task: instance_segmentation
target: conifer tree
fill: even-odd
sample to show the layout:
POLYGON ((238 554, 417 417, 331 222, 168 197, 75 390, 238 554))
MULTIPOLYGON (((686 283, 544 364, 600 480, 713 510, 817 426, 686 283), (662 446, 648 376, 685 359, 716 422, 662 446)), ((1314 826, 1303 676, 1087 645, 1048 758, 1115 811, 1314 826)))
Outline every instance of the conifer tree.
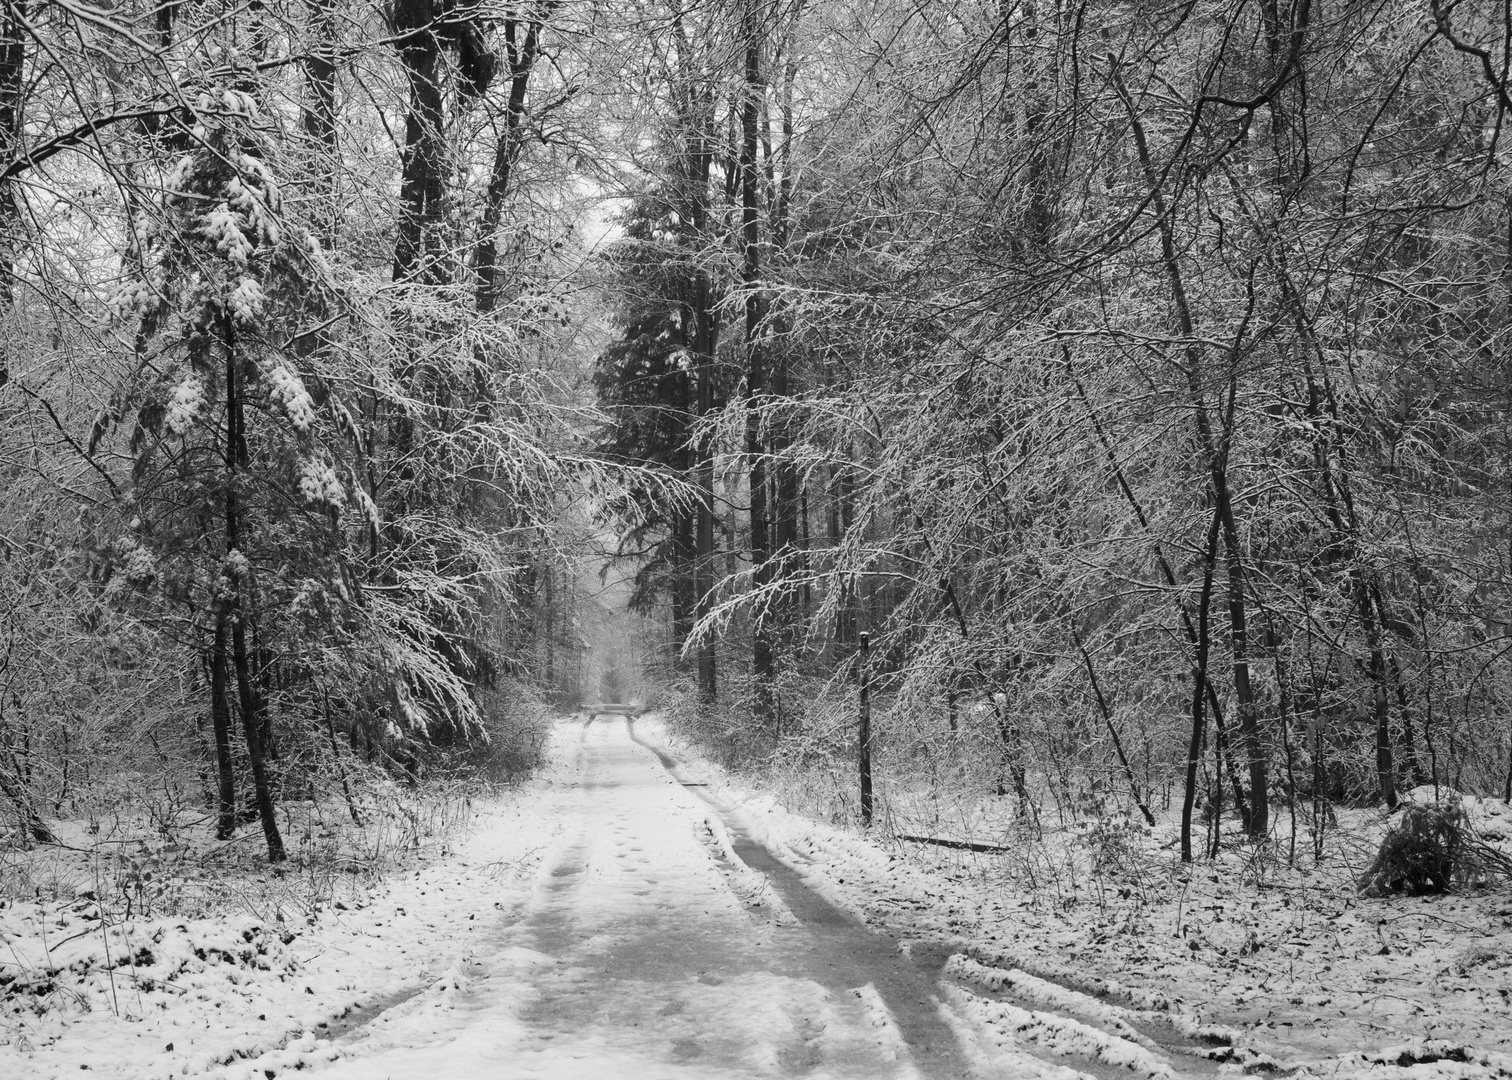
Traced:
POLYGON ((128 445, 135 461, 125 498, 131 518, 117 551, 128 583, 147 588, 171 608, 184 611, 197 648, 205 655, 218 769, 218 834, 227 838, 235 824, 231 736, 234 717, 245 739, 255 801, 272 862, 285 857, 274 811, 276 739, 266 687, 271 654, 266 616, 274 606, 310 602, 312 586, 333 596, 345 593, 339 515, 360 502, 350 469, 338 456, 339 401, 329 393, 317 404, 289 349, 306 293, 329 282, 329 268, 314 237, 285 227, 280 219, 281 193, 268 160, 269 130, 252 95, 241 88, 204 89, 195 99, 185 152, 165 176, 158 215, 133 241, 131 259, 139 268, 114 297, 118 319, 133 325, 138 349, 136 377, 125 393, 125 413, 135 415, 128 445))

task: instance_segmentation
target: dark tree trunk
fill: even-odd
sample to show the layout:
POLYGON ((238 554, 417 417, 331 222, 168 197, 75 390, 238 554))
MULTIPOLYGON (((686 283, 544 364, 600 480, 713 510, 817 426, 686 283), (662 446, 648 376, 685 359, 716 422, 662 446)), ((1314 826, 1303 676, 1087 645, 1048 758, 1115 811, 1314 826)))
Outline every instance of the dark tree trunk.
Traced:
POLYGON ((770 516, 771 509, 766 457, 759 415, 761 396, 770 390, 761 338, 764 307, 760 286, 759 176, 757 159, 759 98, 762 91, 760 69, 760 45, 755 4, 747 0, 742 19, 745 53, 740 122, 739 186, 741 210, 742 266, 741 279, 745 297, 745 342, 747 365, 747 389, 752 403, 747 423, 747 454, 749 462, 750 518, 753 582, 757 595, 753 619, 752 667, 755 721, 760 729, 768 729, 775 720, 775 656, 770 615, 772 600, 767 591, 774 579, 775 566, 771 551, 770 516))
MULTIPOLYGON (((849 465, 841 464, 831 467, 832 509, 830 524, 830 546, 833 552, 838 550, 845 537, 855 525, 856 482, 854 472, 849 465)), ((835 641, 843 649, 855 641, 858 625, 856 598, 853 591, 847 591, 845 600, 838 606, 836 614, 835 641)), ((841 453, 854 458, 853 447, 842 444, 841 453)), ((965 637, 965 629, 963 624, 961 636, 965 637)))
POLYGON ((224 524, 228 564, 235 555, 241 568, 228 567, 233 575, 225 618, 231 629, 232 664, 235 672, 241 721, 248 748, 258 812, 264 830, 270 862, 277 863, 287 858, 277 824, 264 750, 263 729, 265 724, 250 662, 245 626, 250 614, 244 602, 248 573, 245 553, 241 551, 242 539, 240 488, 248 468, 248 451, 245 433, 241 380, 232 321, 228 313, 222 318, 226 361, 225 366, 227 475, 225 489, 224 524))
MULTIPOLYGON (((445 162, 443 81, 445 70, 441 42, 429 20, 414 12, 397 47, 410 89, 401 175, 400 198, 392 278, 397 284, 440 285, 445 279, 443 224, 445 162)), ((415 421, 407 409, 395 407, 386 421, 390 483, 386 511, 391 547, 405 542, 400 523, 418 503, 415 421)), ((407 333, 399 346, 402 357, 394 374, 401 393, 412 394, 418 389, 420 343, 407 333)), ((395 4, 395 11, 411 11, 415 3, 395 4)))
POLYGON ((34 841, 42 843, 54 843, 57 839, 37 812, 23 778, 8 776, 5 770, 0 769, 0 791, 12 805, 17 817, 23 841, 34 841))
MULTIPOLYGON (((700 247, 708 241, 711 179, 715 142, 712 92, 707 87, 697 39, 690 33, 680 9, 674 13, 672 30, 677 59, 674 100, 682 144, 676 176, 678 208, 687 225, 687 237, 700 247)), ((681 273, 685 316, 692 328, 690 346, 692 357, 692 411, 697 419, 707 418, 716 410, 715 357, 720 330, 716 292, 708 272, 694 258, 687 260, 681 273)), ((717 577, 715 536, 717 528, 714 495, 714 445, 710 439, 696 439, 688 446, 689 477, 699 495, 694 518, 693 589, 695 623, 704 620, 713 610, 717 577)), ((717 651, 714 637, 707 633, 698 638, 696 658, 699 706, 705 713, 715 708, 718 691, 717 651)), ((725 545, 733 557, 733 545, 725 545)))
MULTIPOLYGON (((1149 530, 1149 520, 1142 506, 1134 495, 1111 443, 1079 380, 1074 383, 1082 401, 1087 407, 1095 431, 1112 468, 1116 482, 1143 528, 1149 530)), ((1175 606, 1183 634, 1196 657, 1200 652, 1199 632, 1181 599, 1174 571, 1160 546, 1156 544, 1154 551, 1156 562, 1163 578, 1175 598, 1175 606)), ((1237 808, 1242 821, 1248 823, 1248 812, 1241 782, 1230 758, 1219 753, 1220 777, 1227 776, 1233 789, 1237 808)), ((1225 734, 1223 712, 1212 680, 1204 676, 1205 701, 1204 713, 1211 712, 1217 735, 1217 742, 1221 743, 1225 734)), ((1214 537, 1221 536, 1221 519, 1215 514, 1216 529, 1214 537)), ((1205 657, 1200 666, 1205 674, 1208 665, 1205 657)))
POLYGON ((1360 559, 1357 521, 1350 487, 1344 470, 1336 403, 1326 377, 1321 387, 1310 366, 1303 367, 1308 395, 1308 414, 1315 424, 1314 457, 1320 477, 1325 512, 1336 540, 1330 552, 1330 561, 1342 561, 1353 595, 1358 621, 1365 640, 1375 734, 1375 764, 1379 797, 1389 810, 1398 804, 1390 723, 1390 703, 1388 666, 1382 638, 1383 631, 1373 599, 1371 585, 1360 559))
POLYGON ((1193 688, 1190 709, 1191 723, 1186 764, 1180 835, 1181 860, 1185 862, 1193 861, 1192 834, 1192 820, 1198 781, 1198 772, 1206 726, 1205 706, 1210 689, 1207 669, 1210 649, 1209 616, 1220 527, 1220 516, 1215 509, 1206 542, 1202 588, 1199 596, 1195 640, 1195 661, 1193 669, 1193 688))
POLYGON ((444 211, 444 131, 441 42, 428 24, 406 34, 398 49, 411 91, 402 161, 399 220, 392 277, 395 282, 437 283, 442 275, 440 263, 441 239, 438 234, 444 211))
MULTIPOLYGON (((0 96, 0 171, 20 155, 24 122, 22 98, 27 36, 24 23, 27 13, 27 0, 0 0, 0 96)), ((7 313, 15 298, 14 273, 21 220, 14 178, 0 178, 0 315, 7 313)), ((0 388, 10 380, 10 372, 7 349, 0 349, 0 388)))
POLYGON ((1248 813, 1240 803, 1240 810, 1249 836, 1256 839, 1263 838, 1269 830, 1268 788, 1268 761, 1259 733, 1257 707, 1251 681, 1247 617, 1246 572, 1233 511, 1227 464, 1229 439, 1233 421, 1236 387, 1231 383, 1229 408, 1222 445, 1214 460, 1213 483, 1221 517, 1227 579, 1227 595, 1234 690, 1238 714, 1238 734, 1247 760, 1250 783, 1248 813))
MULTIPOLYGON (((1006 689, 993 694, 993 707, 1002 753, 1003 765, 1006 769, 1021 810, 1027 815, 1030 810, 1030 806, 1022 736, 1018 725, 1009 711, 1006 689)), ((1006 795, 1007 791, 1000 774, 996 793, 1000 796, 1006 795)))
MULTIPOLYGON (((788 454, 792 439, 790 421, 780 412, 770 422, 771 519, 775 577, 781 591, 774 599, 776 637, 782 649, 793 649, 802 620, 798 608, 803 598, 789 583, 803 568, 805 552, 802 522, 803 502, 798 472, 788 454)), ((770 140, 770 119, 764 107, 767 87, 759 67, 759 49, 747 54, 747 82, 760 117, 770 216, 770 243, 774 257, 781 258, 789 228, 787 218, 791 196, 791 94, 795 68, 791 61, 785 62, 779 93, 784 129, 782 186, 775 182, 776 161, 770 140)), ((780 410, 793 391, 789 348, 784 344, 792 327, 781 302, 764 301, 763 315, 780 347, 768 349, 768 382, 771 399, 780 410)))
MULTIPOLYGON (((714 606, 715 574, 713 449, 707 440, 701 440, 694 449, 694 480, 698 493, 695 528, 694 571, 695 620, 702 620, 710 614, 714 606)), ((699 417, 706 417, 714 411, 713 377, 717 327, 709 299, 708 283, 700 274, 695 291, 696 301, 694 305, 695 337, 694 351, 697 367, 696 409, 699 417)), ((717 701, 716 643, 712 635, 706 634, 698 641, 697 672, 700 702, 705 709, 711 709, 717 701)), ((707 161, 705 157, 705 184, 707 180, 707 161)))
POLYGON ((1011 33, 1009 26, 1015 26, 1023 40, 1023 48, 1007 50, 1007 80, 1020 91, 1012 102, 1012 133, 1017 136, 1014 152, 1023 162, 1027 198, 1024 208, 1024 238, 1030 250, 1029 259, 1039 257, 1048 249, 1052 236, 1053 210, 1051 145, 1045 129, 1052 98, 1044 82, 1045 74, 1037 6, 1032 0, 1023 5, 1021 12, 1012 0, 1000 0, 999 6, 1005 37, 1011 33), (1022 75, 1016 74, 1012 68, 1015 58, 1025 67, 1022 75))
POLYGON ((333 195, 338 137, 336 111, 337 73, 336 50, 336 0, 305 0, 312 41, 305 60, 305 75, 309 100, 302 117, 302 129, 311 142, 312 177, 319 193, 328 197, 322 206, 317 202, 316 218, 320 223, 323 242, 329 245, 334 242, 338 218, 338 205, 333 195))
POLYGON ((235 787, 231 745, 231 706, 229 694, 228 627, 228 612, 223 607, 217 616, 210 659, 211 710, 217 783, 217 839, 226 840, 231 838, 236 826, 235 787))
POLYGON ((858 754, 861 819, 863 827, 870 827, 873 822, 874 807, 873 800, 872 749, 870 702, 870 679, 869 634, 863 631, 858 635, 857 670, 859 704, 858 733, 858 754))
POLYGON ((355 804, 346 770, 341 761, 342 755, 336 736, 334 721, 332 716, 328 694, 322 693, 324 715, 332 758, 332 762, 338 773, 349 814, 354 824, 361 828, 363 821, 355 804))
POLYGON ((502 130, 499 135, 484 204, 479 238, 474 253, 474 270, 477 280, 477 308, 480 313, 491 313, 498 304, 502 286, 498 264, 498 234, 509 195, 512 177, 524 144, 523 122, 529 82, 539 53, 540 37, 545 19, 556 4, 547 4, 541 15, 525 24, 521 38, 521 20, 509 18, 504 23, 509 82, 509 91, 502 130))
MULTIPOLYGON (((696 561, 696 513, 679 512, 673 520, 671 543, 673 559, 670 595, 673 629, 673 651, 678 657, 690 637, 694 620, 697 596, 694 578, 696 561)), ((683 468, 684 474, 691 475, 691 470, 683 468)))
POLYGON ((548 563, 544 568, 545 585, 544 594, 545 621, 544 644, 544 683, 553 693, 557 689, 556 654, 556 645, 558 634, 558 606, 561 601, 557 591, 556 572, 555 567, 548 563))
POLYGON ((250 658, 253 676, 252 685, 256 704, 257 714, 261 719, 260 736, 267 759, 275 762, 281 760, 281 753, 275 730, 272 723, 272 711, 270 704, 275 692, 276 667, 271 651, 263 644, 258 624, 254 619, 251 623, 250 658))
POLYGON ((269 861, 273 863, 284 861, 286 854, 278 827, 263 735, 265 717, 260 714, 248 654, 244 624, 247 612, 239 596, 233 604, 231 628, 233 665, 235 670, 242 725, 247 744, 258 812, 267 844, 269 861))

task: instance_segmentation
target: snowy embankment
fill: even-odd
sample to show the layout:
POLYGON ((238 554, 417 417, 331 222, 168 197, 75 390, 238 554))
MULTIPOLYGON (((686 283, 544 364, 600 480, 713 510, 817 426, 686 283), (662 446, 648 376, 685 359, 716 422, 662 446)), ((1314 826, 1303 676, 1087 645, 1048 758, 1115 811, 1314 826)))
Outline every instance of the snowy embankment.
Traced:
MULTIPOLYGON (((1278 848, 1258 852, 1235 837, 1217 862, 1185 866, 1175 860, 1166 828, 1144 836, 1135 868, 1102 881, 1055 878, 1053 835, 1042 851, 1000 855, 870 839, 793 813, 712 765, 699 763, 700 776, 720 798, 737 805, 749 831, 795 866, 833 901, 905 940, 952 954, 944 972, 955 1008, 1011 1045, 1124 1067, 1133 1075, 1161 1076, 1168 1060, 1178 1072, 1239 1068, 1252 1073, 1385 1078, 1512 1078, 1512 896, 1505 889, 1436 897, 1358 898, 1353 884, 1390 822, 1380 812, 1340 812, 1341 826, 1321 870, 1288 869, 1278 848), (1023 867, 1033 859, 1045 860, 1040 888, 1025 886, 1023 867)), ((1507 807, 1496 800, 1465 800, 1483 837, 1512 837, 1507 807)), ((1067 846, 1086 842, 1069 829, 1058 841, 1067 846)))
POLYGON ((390 1017, 394 1010, 443 1007, 464 978, 470 960, 530 877, 556 826, 547 808, 556 780, 550 771, 492 801, 473 803, 470 820, 454 844, 430 843, 399 861, 389 874, 335 888, 327 901, 274 903, 277 870, 222 878, 217 888, 220 911, 203 918, 124 918, 82 886, 68 899, 0 903, 0 1077, 17 1078, 77 1077, 81 1072, 135 1078, 192 1076, 263 1077, 314 1065, 340 1054, 331 1036, 380 1013, 390 1017))

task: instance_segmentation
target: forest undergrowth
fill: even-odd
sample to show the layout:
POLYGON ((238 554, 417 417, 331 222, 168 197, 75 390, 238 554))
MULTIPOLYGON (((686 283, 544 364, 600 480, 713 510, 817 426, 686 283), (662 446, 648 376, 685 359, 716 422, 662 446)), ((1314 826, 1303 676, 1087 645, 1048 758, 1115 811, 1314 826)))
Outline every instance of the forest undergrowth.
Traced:
POLYGON ((326 913, 361 911, 394 879, 449 857, 490 798, 541 761, 545 714, 515 721, 481 762, 434 763, 429 773, 407 781, 377 764, 346 754, 326 785, 309 778, 306 791, 284 790, 277 807, 288 858, 269 865, 256 827, 244 827, 227 841, 214 838, 214 809, 207 809, 191 775, 118 776, 108 796, 47 823, 55 839, 49 843, 0 843, 0 935, 6 962, 0 969, 0 1020, 16 1038, 49 1013, 75 1014, 103 1007, 129 1019, 146 991, 199 986, 207 969, 294 969, 287 947, 326 913))

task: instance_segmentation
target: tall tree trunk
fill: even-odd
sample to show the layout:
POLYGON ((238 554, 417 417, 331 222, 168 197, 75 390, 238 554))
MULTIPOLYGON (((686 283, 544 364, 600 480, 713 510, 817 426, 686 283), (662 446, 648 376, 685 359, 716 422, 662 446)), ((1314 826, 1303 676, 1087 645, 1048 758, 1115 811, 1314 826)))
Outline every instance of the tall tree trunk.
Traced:
POLYGON ((223 603, 217 613, 210 659, 211 710, 217 783, 217 839, 228 840, 233 835, 236 825, 235 802, 235 783, 231 745, 232 718, 229 691, 229 664, 228 660, 229 610, 223 603))
MULTIPOLYGON (((695 576, 696 570, 696 512, 679 511, 673 519, 671 530, 672 569, 669 593, 671 606, 673 635, 672 652, 674 657, 680 657, 691 635, 697 601, 695 576)), ((691 477, 693 473, 686 460, 690 455, 685 451, 677 456, 681 459, 679 473, 691 477)), ((684 666, 680 660, 677 667, 684 666)))
POLYGON ((242 544, 240 491, 248 466, 240 367, 236 358, 236 338, 229 312, 222 319, 225 352, 226 432, 227 472, 225 488, 224 522, 230 594, 226 602, 226 618, 231 630, 232 663, 235 672, 242 725, 249 752, 256 801, 267 844, 269 861, 277 864, 287 857, 277 823, 265 756, 263 733, 264 722, 250 661, 245 627, 250 615, 244 600, 249 570, 242 544))
MULTIPOLYGON (((398 42, 398 51, 410 89, 400 187, 400 201, 392 278, 397 284, 440 285, 445 277, 441 228, 444 218, 444 149, 443 76, 445 72, 439 37, 429 21, 429 6, 408 0, 393 10, 409 12, 410 21, 396 28, 405 32, 398 42)), ((389 475, 393 478, 386 502, 391 546, 403 544, 399 523, 415 505, 418 470, 415 458, 415 422, 407 408, 393 407, 387 421, 389 475)), ((419 343, 407 332, 399 344, 402 357, 393 375, 401 393, 412 395, 418 389, 419 343)), ((374 414, 381 412, 375 395, 374 414)), ((401 326, 410 320, 401 312, 401 326)))
POLYGON ((410 90, 400 188, 400 209, 392 277, 395 282, 438 283, 441 277, 439 228, 444 214, 444 125, 441 44, 429 23, 408 31, 398 46, 410 90))
POLYGON ((502 288, 498 264, 498 234, 509 195, 514 171, 524 145, 523 121, 529 83, 540 51, 540 37, 545 20, 558 4, 546 3, 543 10, 530 21, 507 17, 504 24, 509 85, 503 128, 498 137, 488 187, 486 191, 479 237, 474 252, 474 270, 477 280, 477 310, 486 315, 497 307, 502 288))
POLYGON ((1221 520, 1215 507, 1204 551, 1203 579, 1198 601, 1192 695, 1190 706, 1190 727, 1181 818, 1180 845, 1182 862, 1193 861, 1192 820, 1198 781, 1198 772, 1205 733, 1205 706, 1210 689, 1208 674, 1208 661, 1210 649, 1209 616, 1221 520))
POLYGON ((757 151, 761 84, 758 12, 754 0, 748 0, 743 9, 744 67, 740 113, 741 135, 739 159, 739 184, 741 211, 742 265, 741 279, 744 292, 747 389, 751 402, 747 425, 747 454, 749 462, 750 518, 753 582, 757 595, 753 618, 752 668, 755 718, 758 728, 767 729, 775 719, 775 660, 771 621, 772 598, 767 594, 774 577, 769 515, 771 511, 766 452, 761 435, 760 399, 769 389, 765 353, 761 340, 764 305, 761 293, 759 182, 757 151))
MULTIPOLYGON (((780 411, 771 418, 769 444, 772 535, 774 576, 780 592, 774 597, 775 637, 780 650, 795 649, 802 622, 802 595, 789 583, 804 569, 803 500, 798 471, 788 453, 792 442, 791 425, 783 404, 793 393, 790 353, 787 343, 792 323, 781 300, 763 299, 766 337, 778 345, 767 349, 768 386, 773 403, 780 411)), ((797 74, 792 60, 773 59, 782 72, 778 93, 778 105, 783 114, 784 138, 781 151, 783 174, 780 184, 776 177, 777 161, 770 136, 771 121, 766 82, 759 66, 759 48, 747 54, 747 78, 759 118, 769 214, 769 248, 775 261, 783 256, 789 230, 788 215, 792 192, 791 177, 792 81, 797 74)), ((768 275, 775 273, 774 266, 767 267, 768 275)))
MULTIPOLYGON (((677 62, 672 91, 681 144, 676 177, 678 210, 687 227, 681 239, 696 246, 680 272, 686 318, 691 327, 692 379, 692 412, 699 423, 715 412, 716 354, 720 330, 716 289, 699 256, 703 245, 709 242, 711 193, 710 188, 716 142, 712 92, 709 88, 700 35, 690 32, 682 8, 673 9, 672 40, 677 62)), ((693 438, 688 449, 690 478, 697 492, 694 522, 693 588, 695 623, 701 623, 713 612, 717 574, 714 463, 715 446, 710 438, 693 438)), ((699 708, 706 713, 714 708, 719 690, 716 639, 706 631, 697 639, 696 660, 699 708)), ((734 557, 734 545, 726 543, 727 555, 734 557)))
POLYGON ((1222 523, 1234 691, 1238 714, 1239 737, 1247 760, 1250 783, 1248 813, 1240 809, 1249 836, 1254 839, 1266 837, 1269 828, 1268 787, 1268 760, 1259 735, 1258 712, 1251 681, 1247 616, 1247 577, 1234 515, 1228 469, 1237 395, 1237 374, 1231 374, 1230 393, 1221 444, 1213 460, 1213 483, 1222 523))
POLYGON ((1383 639, 1383 630, 1372 596, 1371 584, 1360 557, 1358 520, 1343 463, 1342 435, 1334 394, 1325 374, 1321 386, 1309 363, 1303 366, 1308 396, 1307 413, 1315 424, 1314 455, 1321 482, 1325 512, 1335 536, 1336 559, 1344 563, 1367 653, 1366 669, 1371 691, 1371 712, 1375 729, 1375 765, 1379 797, 1389 810, 1398 804, 1390 724, 1389 673, 1383 639))
POLYGON ((1052 141, 1045 129, 1050 110, 1051 90, 1044 85, 1047 50, 1040 40, 1040 21, 1035 0, 1028 0, 1021 7, 1013 0, 998 0, 1005 41, 1010 41, 1015 28, 1023 41, 1022 48, 1005 50, 1005 79, 1014 91, 1008 101, 1009 134, 1015 159, 1023 162, 1027 198, 1023 210, 1023 234, 1026 246, 1025 261, 1041 258, 1048 249, 1053 230, 1052 141), (1015 59, 1023 69, 1021 74, 1014 72, 1015 59))
MULTIPOLYGON (((714 455, 710 439, 701 439, 693 446, 694 480, 698 495, 695 525, 694 573, 695 621, 704 620, 713 611, 716 574, 715 562, 714 455)), ((709 299, 709 283, 700 271, 695 284, 694 320, 695 330, 694 352, 696 368, 696 412, 701 419, 714 412, 714 389, 713 385, 717 328, 716 317, 709 299)), ((700 638, 697 648, 697 676, 702 708, 712 709, 718 698, 716 643, 712 634, 706 633, 700 638)), ((708 160, 704 157, 705 188, 707 183, 708 160)))
MULTIPOLYGON (((838 557, 838 552, 845 538, 856 524, 856 482, 854 468, 846 462, 832 466, 830 471, 832 510, 830 526, 830 545, 833 557, 838 557)), ((853 589, 842 583, 841 588, 845 590, 844 600, 837 606, 834 638, 837 645, 842 651, 855 642, 859 626, 858 609, 853 589)), ((854 445, 845 440, 837 450, 849 462, 858 458, 854 445)), ((964 625, 961 636, 965 636, 964 625)))
POLYGON ((545 619, 544 640, 544 683, 554 693, 556 689, 556 643, 558 635, 558 606, 562 599, 558 596, 555 567, 549 563, 544 568, 545 583, 544 596, 545 619))
POLYGON ((858 755, 861 820, 862 826, 868 828, 873 824, 873 772, 870 701, 871 667, 869 653, 869 634, 863 631, 859 635, 859 644, 856 660, 859 714, 858 719, 858 755))
MULTIPOLYGON (((22 94, 26 59, 27 32, 23 24, 27 14, 27 0, 0 0, 0 75, 0 171, 20 155, 24 123, 22 94)), ((14 178, 0 178, 0 317, 8 313, 15 299, 14 274, 21 219, 14 178)), ((0 388, 10 380, 9 352, 0 348, 0 388)))
POLYGON ((323 200, 317 202, 316 217, 323 242, 329 246, 334 244, 339 212, 334 190, 337 163, 338 133, 337 123, 336 0, 306 0, 307 18, 311 41, 304 63, 308 100, 302 115, 302 129, 311 142, 312 177, 323 200))

